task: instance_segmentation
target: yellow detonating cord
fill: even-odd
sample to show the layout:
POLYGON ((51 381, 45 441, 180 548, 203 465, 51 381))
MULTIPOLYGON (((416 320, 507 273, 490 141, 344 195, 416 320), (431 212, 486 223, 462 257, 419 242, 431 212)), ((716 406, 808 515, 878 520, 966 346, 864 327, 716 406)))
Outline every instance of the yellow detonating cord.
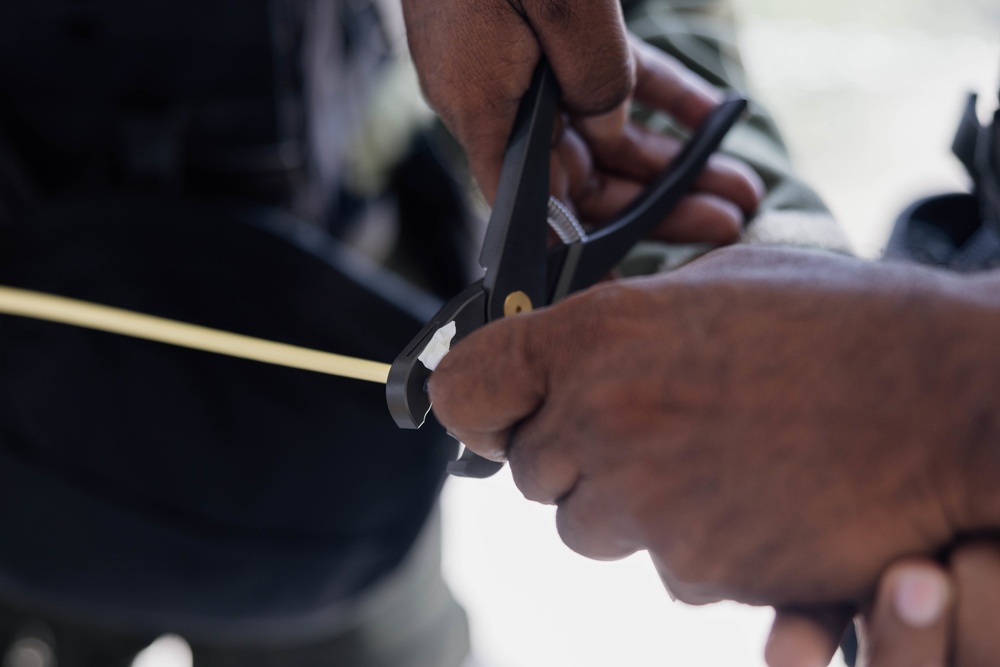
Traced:
POLYGON ((0 314, 21 316, 82 327, 267 363, 378 383, 386 383, 390 365, 247 336, 87 302, 28 290, 0 286, 0 314))

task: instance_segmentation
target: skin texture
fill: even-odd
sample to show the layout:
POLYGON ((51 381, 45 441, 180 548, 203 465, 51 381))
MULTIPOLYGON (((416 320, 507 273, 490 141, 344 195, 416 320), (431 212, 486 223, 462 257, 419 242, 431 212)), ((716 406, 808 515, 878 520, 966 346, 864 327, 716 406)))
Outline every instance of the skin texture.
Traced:
MULTIPOLYGON (((905 559, 892 565, 882 576, 874 599, 866 612, 856 619, 860 637, 859 667, 910 667, 914 665, 966 667, 985 667, 996 664, 1000 653, 1000 636, 996 631, 996 622, 1000 615, 1000 546, 995 542, 964 543, 953 551, 946 566, 927 559, 905 559)), ((811 667, 828 664, 834 653, 840 628, 818 621, 812 614, 798 615, 793 612, 782 612, 777 615, 766 649, 766 657, 769 667, 811 667)))
MULTIPOLYGON (((503 155, 519 102, 543 53, 551 64, 561 87, 562 118, 552 148, 551 192, 567 204, 585 224, 599 225, 621 209, 681 150, 677 140, 656 134, 628 119, 632 100, 671 115, 680 125, 695 129, 718 102, 719 93, 670 57, 629 37, 625 30, 619 2, 608 0, 483 0, 473 3, 462 0, 403 0, 410 48, 426 98, 465 149, 472 171, 488 203, 495 197, 503 155)), ((734 240, 747 216, 757 208, 764 189, 758 176, 742 162, 720 154, 713 156, 692 192, 664 222, 656 236, 665 240, 725 243, 734 240)))
POLYGON ((528 499, 558 505, 557 526, 566 545, 593 558, 615 558, 647 548, 667 587, 683 601, 702 603, 724 598, 757 604, 815 606, 859 602, 876 586, 880 573, 900 557, 934 552, 986 515, 969 509, 989 507, 999 469, 994 443, 998 432, 992 403, 1000 381, 995 341, 999 326, 995 285, 905 265, 877 264, 827 254, 745 246, 719 250, 671 274, 603 284, 552 307, 490 324, 457 344, 429 381, 435 413, 448 430, 482 456, 509 460, 516 484, 528 499))
MULTIPOLYGON (((510 458, 519 485, 529 498, 559 504, 559 529, 568 545, 587 555, 607 559, 648 548, 666 583, 683 600, 702 602, 724 597, 781 605, 769 656, 824 658, 853 608, 874 587, 878 572, 896 557, 937 549, 961 525, 994 525, 988 480, 960 485, 968 471, 996 470, 995 461, 974 446, 994 436, 996 427, 975 391, 995 389, 973 369, 984 353, 982 304, 949 300, 965 287, 923 275, 911 286, 907 270, 864 270, 849 279, 833 274, 856 267, 815 265, 768 253, 709 261, 682 273, 684 277, 602 287, 553 311, 464 342, 434 378, 431 389, 441 419, 483 454, 510 458), (953 331, 939 325, 955 313, 969 330, 953 331), (924 317, 914 313, 913 304, 927 297, 933 302, 924 317), (958 448, 958 457, 942 457, 942 443, 958 448), (877 288, 865 296, 866 280, 877 288)), ((650 133, 628 119, 632 101, 669 114, 682 126, 696 128, 715 104, 719 94, 665 55, 629 39, 617 0, 403 0, 411 49, 426 97, 464 147, 487 202, 495 196, 503 151, 521 97, 543 52, 561 84, 563 113, 553 143, 550 189, 588 225, 598 225, 623 208, 680 150, 675 140, 650 133)), ((756 174, 736 160, 716 154, 688 198, 663 222, 655 237, 669 241, 731 242, 763 194, 756 174)), ((869 664, 914 664, 913 660, 884 661, 896 645, 886 641, 869 664)), ((913 646, 939 646, 941 633, 913 646)))
POLYGON ((957 592, 957 603, 952 628, 952 650, 956 667, 985 667, 996 664, 1000 655, 1000 636, 997 632, 997 620, 1000 616, 1000 545, 995 541, 961 547, 952 557, 950 567, 954 588, 957 592))
POLYGON ((828 665, 838 648, 838 640, 844 633, 853 616, 853 608, 834 608, 825 610, 784 608, 776 611, 775 617, 765 649, 765 659, 768 667, 818 667, 828 665))

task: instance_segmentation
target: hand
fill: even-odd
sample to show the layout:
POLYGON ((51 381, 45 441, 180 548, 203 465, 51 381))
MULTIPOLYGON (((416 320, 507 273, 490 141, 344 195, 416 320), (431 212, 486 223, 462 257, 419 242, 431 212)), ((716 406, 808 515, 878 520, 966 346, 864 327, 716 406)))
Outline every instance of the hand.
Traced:
MULTIPOLYGON (((565 112, 553 148, 552 191, 586 223, 600 224, 622 209, 679 151, 679 141, 647 131, 628 118, 632 99, 669 114, 683 126, 697 127, 720 99, 713 88, 667 55, 627 36, 618 0, 483 0, 474 4, 463 0, 403 0, 410 47, 426 97, 467 152, 474 175, 489 203, 494 199, 505 147, 519 102, 529 86, 533 70, 544 51, 561 86, 561 104, 565 112)), ((736 237, 746 216, 756 209, 764 189, 758 176, 740 160, 715 154, 690 194, 665 221, 657 237, 674 241, 729 242, 736 237)))
MULTIPOLYGON (((873 603, 867 613, 857 619, 861 642, 857 667, 909 667, 913 665, 952 665, 956 667, 985 667, 996 664, 1000 658, 1000 635, 996 630, 1000 617, 1000 545, 984 542, 960 546, 952 553, 947 568, 927 559, 906 559, 892 565, 882 577, 873 603)), ((767 662, 770 667, 812 667, 828 664, 836 647, 839 634, 812 615, 778 612, 766 651, 767 662)))
POLYGON ((727 598, 758 604, 817 604, 856 600, 873 588, 882 569, 906 554, 932 553, 969 522, 970 488, 996 496, 995 414, 990 401, 997 395, 996 306, 985 307, 963 278, 900 265, 874 264, 828 254, 744 246, 717 251, 671 274, 603 284, 547 309, 494 322, 458 343, 429 381, 435 413, 448 430, 483 457, 509 460, 518 489, 530 500, 558 504, 557 528, 572 549, 593 558, 614 558, 648 548, 668 588, 682 600, 698 603, 727 598))

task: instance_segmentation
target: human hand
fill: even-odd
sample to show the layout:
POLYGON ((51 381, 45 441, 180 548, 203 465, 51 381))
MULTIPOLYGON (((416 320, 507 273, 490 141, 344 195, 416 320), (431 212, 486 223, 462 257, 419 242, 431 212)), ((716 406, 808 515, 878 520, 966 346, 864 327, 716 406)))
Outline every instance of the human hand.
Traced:
POLYGON ((968 521, 970 479, 998 472, 977 449, 994 427, 988 400, 1000 390, 986 360, 995 357, 989 337, 996 326, 958 277, 904 266, 877 264, 821 253, 744 246, 719 250, 671 274, 603 284, 549 308, 491 323, 458 343, 431 378, 429 388, 437 419, 477 454, 498 460, 508 457, 515 482, 527 499, 558 505, 557 527, 566 545, 593 558, 614 558, 647 548, 667 587, 684 602, 705 602, 725 598, 758 604, 820 604, 860 600, 890 563, 906 554, 929 553, 947 543, 968 521), (962 467, 972 460, 981 471, 962 467))
MULTIPOLYGON (((990 541, 959 546, 952 552, 947 568, 927 559, 905 559, 892 565, 881 578, 875 598, 868 611, 857 619, 860 641, 857 667, 908 667, 914 665, 951 665, 955 667, 986 667, 1000 662, 1000 635, 996 631, 1000 616, 1000 546, 990 541)), ((836 627, 811 614, 778 612, 766 649, 768 667, 814 667, 828 664, 833 655, 840 633, 836 627)))
MULTIPOLYGON (((585 223, 600 224, 613 216, 642 191, 645 184, 664 169, 681 148, 678 140, 648 131, 628 118, 631 100, 670 114, 682 126, 696 128, 719 102, 718 92, 675 60, 653 48, 627 36, 618 0, 485 0, 473 4, 462 0, 403 0, 410 48, 426 97, 465 149, 474 175, 489 203, 494 199, 506 145, 519 103, 529 86, 533 70, 544 51, 561 86, 561 105, 564 112, 552 151, 551 190, 585 223)), ((689 194, 665 220, 656 237, 668 241, 729 242, 736 237, 746 217, 757 208, 764 189, 759 178, 748 166, 733 158, 716 153, 689 194)))

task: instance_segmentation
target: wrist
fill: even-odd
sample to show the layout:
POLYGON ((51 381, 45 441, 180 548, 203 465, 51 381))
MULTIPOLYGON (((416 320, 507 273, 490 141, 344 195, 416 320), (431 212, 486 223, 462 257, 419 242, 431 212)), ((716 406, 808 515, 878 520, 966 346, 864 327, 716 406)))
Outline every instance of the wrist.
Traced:
MULTIPOLYGON (((960 313, 942 313, 935 328, 947 327, 950 340, 941 350, 943 375, 938 378, 939 387, 934 391, 951 417, 942 422, 952 425, 953 437, 942 442, 942 469, 948 471, 943 491, 958 533, 1000 529, 1000 272, 996 277, 986 274, 975 277, 954 277, 956 291, 948 295, 947 300, 957 300, 960 313)), ((934 357, 928 357, 928 363, 935 363, 934 357)))

